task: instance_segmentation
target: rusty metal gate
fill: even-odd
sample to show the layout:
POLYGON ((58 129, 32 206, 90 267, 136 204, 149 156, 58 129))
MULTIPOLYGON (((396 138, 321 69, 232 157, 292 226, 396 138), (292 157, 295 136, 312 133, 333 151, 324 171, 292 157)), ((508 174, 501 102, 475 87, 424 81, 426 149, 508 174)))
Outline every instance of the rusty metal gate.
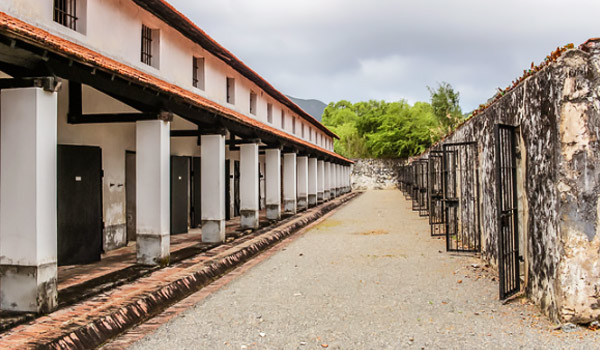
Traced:
POLYGON ((497 186, 498 224, 498 254, 499 276, 499 296, 502 301, 519 292, 520 288, 519 253, 517 185, 516 180, 516 127, 498 124, 496 128, 496 154, 497 186))
POLYGON ((428 170, 428 189, 429 211, 429 221, 431 232, 431 236, 440 236, 445 235, 445 227, 443 203, 443 183, 442 179, 443 155, 443 151, 430 151, 429 155, 428 170))
POLYGON ((463 142, 443 145, 443 183, 446 244, 447 251, 462 252, 479 252, 481 245, 480 231, 479 194, 478 160, 477 155, 477 147, 475 142, 463 142))

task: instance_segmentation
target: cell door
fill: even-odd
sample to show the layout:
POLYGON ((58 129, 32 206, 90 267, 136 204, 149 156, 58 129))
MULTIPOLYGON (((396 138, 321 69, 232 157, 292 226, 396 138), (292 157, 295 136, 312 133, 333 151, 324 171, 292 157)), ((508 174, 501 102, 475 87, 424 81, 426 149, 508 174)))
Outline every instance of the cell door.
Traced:
POLYGON ((57 200, 58 230, 57 243, 58 265, 85 264, 100 261, 102 250, 103 219, 102 204, 102 152, 100 147, 62 145, 58 145, 57 152, 57 200))
POLYGON ((443 158, 443 152, 439 151, 430 151, 428 167, 428 189, 429 211, 429 221, 431 233, 431 236, 441 236, 445 235, 445 228, 443 200, 442 162, 443 158))
POLYGON ((496 128, 496 159, 497 181, 498 227, 498 254, 499 276, 499 296, 501 300, 506 299, 520 291, 519 251, 517 185, 516 134, 516 127, 498 124, 496 128))
POLYGON ((188 219, 190 196, 189 190, 190 162, 190 157, 172 156, 171 159, 171 214, 171 234, 179 234, 188 232, 188 219))
POLYGON ((201 227, 201 157, 193 157, 191 165, 191 177, 190 182, 191 192, 190 225, 192 228, 201 227))
POLYGON ((231 188, 230 179, 231 181, 230 172, 230 160, 226 158, 225 163, 225 208, 226 220, 230 220, 231 218, 231 188))
POLYGON ((236 160, 234 162, 234 216, 236 217, 240 216, 240 161, 236 160))
POLYGON ((447 251, 462 252, 479 252, 481 244, 480 239, 479 186, 477 148, 475 142, 446 144, 443 147, 443 164, 444 214, 446 230, 446 241, 447 251))
POLYGON ((126 201, 126 219, 127 241, 136 241, 136 169, 136 152, 126 151, 126 171, 125 169, 126 177, 125 181, 126 201))

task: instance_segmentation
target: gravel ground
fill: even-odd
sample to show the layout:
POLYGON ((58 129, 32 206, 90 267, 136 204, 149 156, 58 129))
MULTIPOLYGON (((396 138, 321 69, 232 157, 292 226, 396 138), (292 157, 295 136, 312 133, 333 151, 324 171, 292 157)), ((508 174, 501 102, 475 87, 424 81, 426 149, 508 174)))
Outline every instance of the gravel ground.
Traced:
POLYGON ((247 273, 166 324, 134 345, 132 349, 433 349, 600 349, 600 333, 581 328, 568 332, 560 330, 525 299, 518 299, 504 306, 497 300, 498 286, 493 271, 488 270, 476 257, 447 254, 443 240, 430 238, 427 218, 419 218, 399 191, 370 191, 359 197, 282 250, 253 268, 247 273))

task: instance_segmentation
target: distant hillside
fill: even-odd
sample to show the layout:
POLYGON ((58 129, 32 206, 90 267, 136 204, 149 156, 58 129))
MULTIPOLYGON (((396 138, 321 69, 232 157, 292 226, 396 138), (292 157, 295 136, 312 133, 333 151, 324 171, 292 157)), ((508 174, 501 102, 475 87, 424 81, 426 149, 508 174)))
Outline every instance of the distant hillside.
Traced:
POLYGON ((295 98, 291 96, 288 96, 291 100, 299 106, 305 111, 314 117, 320 122, 324 109, 328 106, 324 102, 314 99, 305 99, 295 98))

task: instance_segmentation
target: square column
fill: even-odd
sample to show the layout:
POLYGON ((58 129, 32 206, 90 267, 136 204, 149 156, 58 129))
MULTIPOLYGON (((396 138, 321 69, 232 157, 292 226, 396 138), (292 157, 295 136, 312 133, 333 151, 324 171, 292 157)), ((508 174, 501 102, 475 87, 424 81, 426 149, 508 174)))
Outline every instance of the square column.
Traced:
POLYGON ((317 205, 317 179, 318 175, 317 166, 317 158, 309 158, 308 161, 308 206, 313 207, 317 205))
POLYGON ((317 165, 317 202, 318 204, 323 203, 324 199, 324 190, 325 164, 323 160, 318 160, 317 165))
POLYGON ((296 181, 296 153, 284 153, 284 169, 283 190, 284 208, 284 212, 287 213, 295 214, 297 210, 296 181))
POLYGON ((327 201, 331 199, 331 191, 330 193, 331 187, 331 163, 329 162, 324 162, 324 201, 327 201))
POLYGON ((304 210, 308 208, 308 156, 301 156, 297 158, 297 207, 299 211, 304 210))
POLYGON ((281 220, 281 153, 280 149, 267 149, 265 153, 265 165, 266 169, 265 174, 266 200, 266 215, 269 220, 281 220))
POLYGON ((257 142, 240 144, 240 203, 241 229, 259 229, 259 147, 257 142))
POLYGON ((137 210, 136 227, 136 239, 137 263, 144 265, 168 265, 170 252, 170 122, 161 120, 136 121, 136 206, 137 210))
POLYGON ((57 114, 57 93, 46 91, 40 88, 2 89, 1 96, 0 126, 1 131, 0 218, 0 281, 1 309, 11 311, 45 313, 53 310, 58 306, 57 291, 57 114))
POLYGON ((203 242, 213 243, 224 242, 226 233, 225 228, 225 181, 230 179, 228 175, 226 180, 225 167, 225 135, 221 134, 201 135, 201 193, 202 239, 203 242))

